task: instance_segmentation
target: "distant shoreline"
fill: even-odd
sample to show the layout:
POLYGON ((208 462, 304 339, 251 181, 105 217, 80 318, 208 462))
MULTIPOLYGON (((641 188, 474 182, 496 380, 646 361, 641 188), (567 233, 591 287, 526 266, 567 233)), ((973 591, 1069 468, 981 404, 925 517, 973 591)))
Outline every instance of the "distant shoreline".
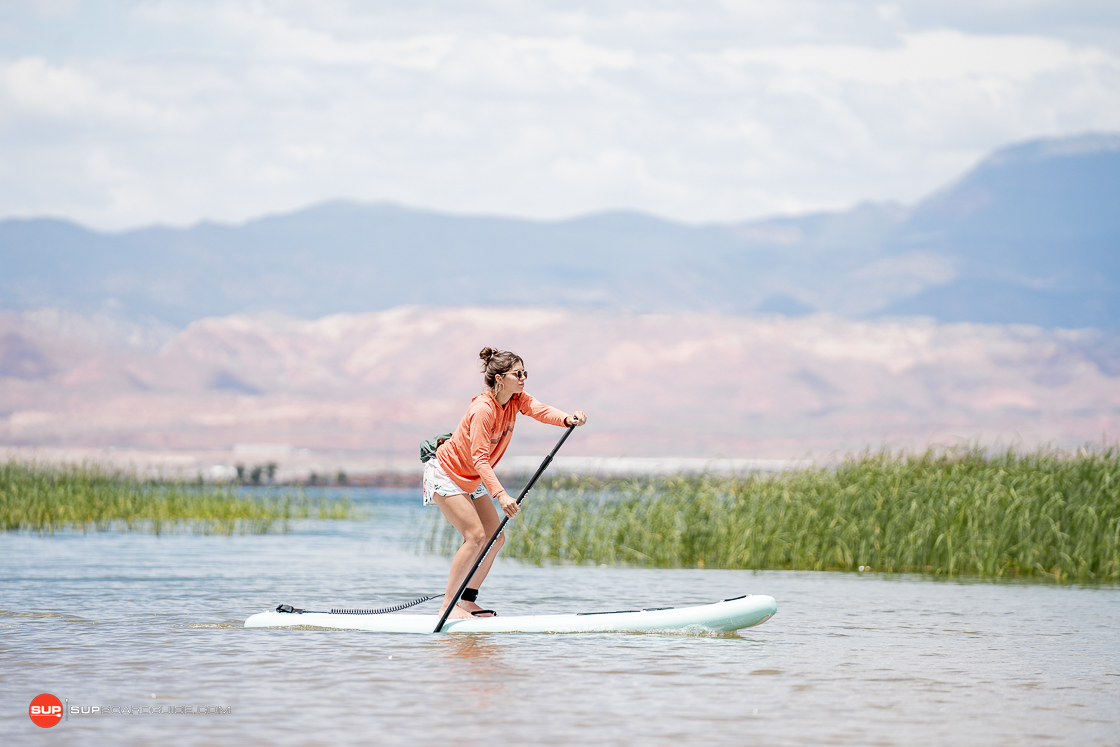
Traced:
MULTIPOLYGON (((216 485, 330 487, 419 487, 423 466, 417 459, 414 464, 405 460, 363 459, 344 453, 280 455, 263 452, 250 456, 228 452, 167 452, 78 448, 0 447, 0 461, 51 467, 89 466, 161 482, 203 482, 216 485), (276 465, 272 478, 268 480, 266 472, 268 464, 276 465), (238 480, 236 470, 238 463, 244 468, 242 478, 238 480), (262 470, 257 482, 252 479, 253 469, 262 470)), ((615 457, 557 456, 548 473, 603 478, 709 474, 726 476, 760 472, 780 472, 813 466, 812 460, 679 457, 615 457)), ((544 456, 510 456, 499 465, 498 473, 504 477, 514 477, 533 472, 544 456)))

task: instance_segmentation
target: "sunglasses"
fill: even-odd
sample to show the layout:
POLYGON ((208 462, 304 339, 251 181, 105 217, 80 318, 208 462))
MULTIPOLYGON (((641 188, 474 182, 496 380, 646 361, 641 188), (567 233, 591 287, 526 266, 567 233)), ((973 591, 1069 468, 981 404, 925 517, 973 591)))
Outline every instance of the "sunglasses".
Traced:
POLYGON ((521 369, 523 370, 512 370, 503 375, 515 375, 518 379, 523 380, 527 379, 528 375, 528 371, 521 369))

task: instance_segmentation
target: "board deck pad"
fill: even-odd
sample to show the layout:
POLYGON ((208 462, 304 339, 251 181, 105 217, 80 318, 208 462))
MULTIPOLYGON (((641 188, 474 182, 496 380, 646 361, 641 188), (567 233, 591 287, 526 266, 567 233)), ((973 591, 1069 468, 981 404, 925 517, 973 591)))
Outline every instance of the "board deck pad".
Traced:
MULTIPOLYGON (((706 605, 602 612, 487 617, 446 620, 442 633, 579 633, 602 632, 659 632, 685 634, 721 634, 762 624, 776 613, 776 601, 765 595, 747 595, 706 605)), ((439 619, 439 615, 393 614, 337 614, 321 612, 286 613, 267 611, 250 616, 243 625, 247 628, 265 628, 304 627, 401 633, 432 633, 439 619)))

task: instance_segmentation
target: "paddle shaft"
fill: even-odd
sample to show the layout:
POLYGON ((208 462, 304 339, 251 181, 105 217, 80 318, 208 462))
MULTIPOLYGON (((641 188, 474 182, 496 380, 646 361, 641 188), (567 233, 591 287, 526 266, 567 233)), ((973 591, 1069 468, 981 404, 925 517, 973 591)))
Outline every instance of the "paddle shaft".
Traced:
MULTIPOLYGON (((457 592, 453 595, 433 632, 441 632, 443 625, 465 591, 473 576, 487 556, 493 545, 504 529, 510 517, 508 515, 503 517, 498 527, 476 560, 473 566, 461 584, 457 592)), ((544 459, 532 477, 522 490, 516 501, 519 507, 535 483, 551 462, 554 457, 576 426, 574 424, 569 426, 552 450, 544 459)))

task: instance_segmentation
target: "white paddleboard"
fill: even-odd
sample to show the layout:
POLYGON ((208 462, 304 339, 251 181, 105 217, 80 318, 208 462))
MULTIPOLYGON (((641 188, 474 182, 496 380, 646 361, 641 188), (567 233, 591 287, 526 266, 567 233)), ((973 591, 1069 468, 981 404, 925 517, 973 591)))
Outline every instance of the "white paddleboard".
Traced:
MULTIPOLYGON (((468 633, 549 633, 627 632, 662 632, 684 634, 712 634, 727 633, 761 624, 776 613, 776 602, 772 597, 763 595, 748 595, 701 606, 592 613, 486 617, 467 619, 448 619, 444 625, 443 632, 468 633)), ((243 625, 248 628, 307 627, 401 633, 432 633, 438 621, 438 615, 394 614, 337 614, 320 612, 286 613, 269 611, 250 616, 243 625)))

